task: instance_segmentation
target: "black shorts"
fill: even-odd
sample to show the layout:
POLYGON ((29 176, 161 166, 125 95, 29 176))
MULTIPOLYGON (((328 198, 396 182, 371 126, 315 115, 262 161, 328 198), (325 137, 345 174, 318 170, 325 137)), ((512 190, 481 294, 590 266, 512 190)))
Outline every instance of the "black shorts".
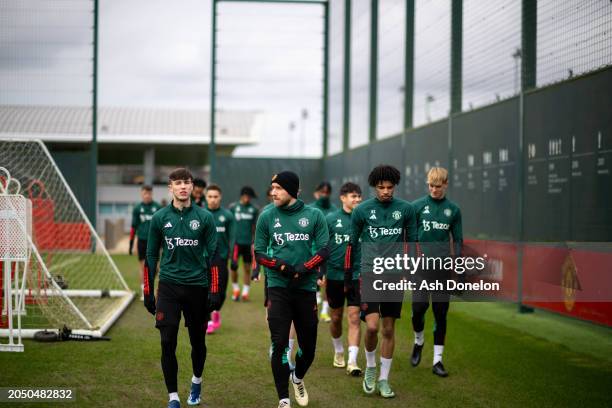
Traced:
POLYGON ((143 240, 139 239, 137 241, 137 253, 139 261, 145 260, 146 256, 147 244, 147 240, 143 240))
POLYGON ((292 321, 308 322, 316 327, 318 320, 318 311, 315 292, 308 291, 300 289, 291 289, 279 287, 272 287, 268 289, 268 300, 267 305, 269 322, 277 320, 286 322, 290 325, 292 321))
POLYGON ((169 326, 178 326, 180 322, 182 312, 185 318, 185 325, 193 327, 201 326, 204 328, 208 320, 208 287, 189 285, 179 285, 160 281, 158 287, 156 307, 156 327, 169 326))
POLYGON ((252 254, 251 245, 247 245, 235 244, 234 251, 234 255, 233 259, 234 259, 238 260, 240 256, 242 256, 244 265, 245 264, 253 262, 252 261, 252 254))
POLYGON ((403 302, 365 302, 361 304, 360 316, 361 320, 365 321, 365 316, 372 313, 379 313, 382 318, 388 317, 392 317, 398 319, 401 317, 401 313, 403 302))
POLYGON ((344 281, 338 280, 326 280, 326 294, 329 305, 333 310, 344 306, 346 301, 346 306, 360 306, 359 280, 353 280, 348 293, 344 293, 344 281))

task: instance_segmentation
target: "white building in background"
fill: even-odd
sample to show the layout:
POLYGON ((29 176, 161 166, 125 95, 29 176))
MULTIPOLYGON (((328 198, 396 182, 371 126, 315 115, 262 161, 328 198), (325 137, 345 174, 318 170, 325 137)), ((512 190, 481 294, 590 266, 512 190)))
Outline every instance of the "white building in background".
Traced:
MULTIPOLYGON (((208 147, 210 143, 210 112, 202 110, 103 107, 98 109, 97 124, 98 157, 97 178, 97 228, 103 234, 104 220, 125 218, 125 226, 129 229, 131 209, 139 200, 140 184, 154 184, 154 198, 159 201, 167 197, 166 176, 171 169, 180 166, 188 166, 196 177, 208 178, 208 147)), ((87 170, 92 133, 92 109, 88 107, 0 105, 0 137, 12 137, 43 140, 48 147, 80 201, 87 200, 79 190, 85 190, 90 177, 87 170)), ((216 118, 216 151, 218 156, 229 156, 236 147, 260 143, 264 117, 260 112, 244 111, 218 111, 216 118)))

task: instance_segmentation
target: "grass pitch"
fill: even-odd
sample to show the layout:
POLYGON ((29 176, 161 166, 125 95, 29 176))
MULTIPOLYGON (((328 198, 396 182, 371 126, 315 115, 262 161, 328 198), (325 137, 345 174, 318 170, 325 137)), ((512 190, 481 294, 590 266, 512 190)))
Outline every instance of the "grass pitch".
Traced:
MULTIPOLYGON (((372 407, 539 406, 610 406, 610 390, 612 386, 612 330, 538 311, 529 315, 517 315, 515 306, 483 303, 451 304, 444 362, 451 375, 443 380, 431 374, 433 316, 429 310, 426 319, 426 341, 423 360, 418 368, 411 367, 409 361, 413 338, 410 320, 410 308, 407 302, 397 327, 396 346, 390 380, 397 397, 391 400, 365 395, 361 390, 361 379, 346 376, 343 369, 332 368, 333 351, 327 323, 320 322, 316 358, 306 378, 311 407, 372 407)), ((136 300, 108 333, 113 341, 84 343, 72 342, 47 344, 25 341, 25 353, 0 353, 0 387, 59 387, 74 388, 77 403, 38 403, 4 404, 9 406, 148 407, 166 407, 167 396, 161 370, 159 338, 152 316, 146 312, 140 301, 136 300)), ((277 399, 268 358, 269 337, 263 306, 263 281, 252 285, 252 301, 245 303, 226 302, 222 312, 223 324, 219 332, 207 337, 208 355, 204 374, 203 407, 276 407, 277 399)), ((190 348, 186 329, 181 328, 177 353, 179 364, 179 394, 185 407, 191 375, 190 348)), ((140 288, 136 257, 113 256, 133 290, 140 288)), ((360 367, 366 367, 362 345, 359 358, 360 367)))

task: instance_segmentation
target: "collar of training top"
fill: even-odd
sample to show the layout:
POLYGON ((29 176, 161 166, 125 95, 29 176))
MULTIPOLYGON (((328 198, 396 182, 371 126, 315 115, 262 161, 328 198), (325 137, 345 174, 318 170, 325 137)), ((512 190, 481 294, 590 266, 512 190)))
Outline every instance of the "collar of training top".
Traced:
POLYGON ((304 207, 304 202, 298 198, 294 204, 281 207, 277 207, 280 211, 286 213, 291 214, 295 213, 299 211, 304 207))
POLYGON ((194 204, 193 202, 188 206, 183 208, 182 210, 177 209, 174 205, 174 201, 172 201, 169 205, 173 211, 179 214, 183 214, 187 213, 191 211, 194 204))

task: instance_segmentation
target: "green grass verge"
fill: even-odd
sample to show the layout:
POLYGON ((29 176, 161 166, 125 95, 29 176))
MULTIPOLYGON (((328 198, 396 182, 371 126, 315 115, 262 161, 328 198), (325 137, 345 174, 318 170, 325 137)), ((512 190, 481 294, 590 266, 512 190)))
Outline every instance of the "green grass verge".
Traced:
MULTIPOLYGON (((423 363, 416 369, 408 364, 412 341, 409 303, 404 306, 403 317, 398 323, 395 354, 390 381, 397 395, 392 401, 362 394, 361 379, 346 377, 344 371, 331 366, 333 353, 327 324, 320 322, 317 355, 306 379, 312 407, 350 407, 561 406, 609 406, 612 365, 610 361, 610 330, 538 312, 528 317, 518 316, 503 306, 487 304, 460 305, 453 303, 449 315, 449 326, 444 361, 451 375, 443 380, 431 374, 433 316, 428 312, 423 363)), ((77 402, 73 406, 143 407, 166 406, 166 394, 159 359, 160 351, 158 331, 153 327, 153 319, 136 300, 108 333, 113 341, 84 343, 73 342, 44 344, 26 341, 24 353, 0 353, 0 387, 70 387, 76 390, 77 402)), ((262 306, 263 281, 252 286, 252 301, 248 303, 227 302, 223 312, 223 325, 221 331, 207 338, 208 355, 204 376, 204 407, 276 407, 277 402, 268 356, 269 336, 262 306)), ((190 350, 186 329, 181 328, 177 352, 179 363, 179 392, 184 405, 191 375, 190 350)), ((114 256, 117 263, 134 291, 139 287, 136 257, 114 256)), ((40 407, 66 405, 35 403, 28 406, 40 407)), ((364 356, 361 350, 359 364, 365 366, 364 356)))

